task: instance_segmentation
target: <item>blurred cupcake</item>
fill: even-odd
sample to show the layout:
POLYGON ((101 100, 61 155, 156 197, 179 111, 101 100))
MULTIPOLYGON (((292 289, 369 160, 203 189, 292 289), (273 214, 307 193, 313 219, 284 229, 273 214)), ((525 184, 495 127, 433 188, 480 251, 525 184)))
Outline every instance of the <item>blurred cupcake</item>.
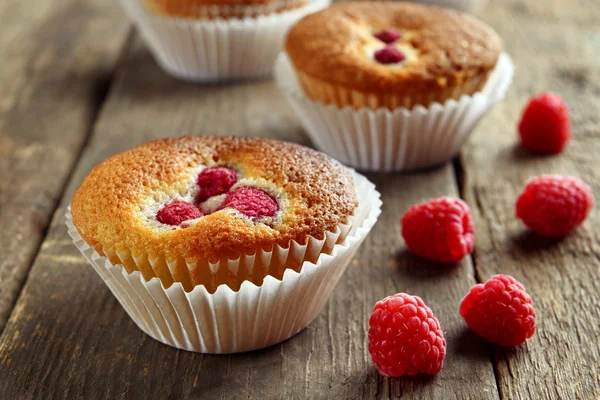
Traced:
POLYGON ((412 108, 417 105, 428 106, 434 102, 443 103, 449 99, 458 99, 464 94, 472 94, 483 89, 489 75, 495 67, 501 53, 501 41, 493 30, 474 18, 444 9, 407 3, 341 3, 302 19, 290 30, 285 47, 305 92, 312 99, 341 107, 345 106, 394 109, 400 107, 412 108))
POLYGON ((68 223, 74 241, 141 329, 162 342, 188 350, 214 353, 246 351, 267 346, 286 339, 306 326, 320 311, 352 256, 374 223, 379 212, 380 202, 372 184, 323 154, 294 144, 251 138, 183 137, 152 142, 112 157, 95 167, 75 194, 68 223))
POLYGON ((285 44, 287 55, 279 61, 278 82, 289 97, 318 146, 347 164, 363 169, 394 170, 418 168, 442 162, 453 156, 478 119, 491 105, 502 97, 512 77, 512 66, 508 57, 502 55, 500 38, 492 29, 474 18, 451 10, 411 3, 351 2, 338 4, 302 19, 290 31, 285 44), (319 117, 313 116, 314 104, 336 107, 318 110, 319 117), (352 108, 356 113, 343 112, 346 117, 338 115, 345 107, 352 108), (300 97, 296 86, 301 88, 300 97))
POLYGON ((146 0, 148 8, 157 14, 174 17, 201 19, 213 19, 220 18, 224 19, 235 18, 256 17, 273 13, 279 13, 295 9, 307 4, 308 0, 146 0))
POLYGON ((160 66, 168 73, 178 78, 196 81, 216 81, 260 77, 270 74, 275 60, 283 45, 283 38, 291 25, 303 16, 325 7, 329 4, 328 0, 120 0, 126 13, 139 30, 146 43, 160 66))
POLYGON ((488 2, 488 0, 409 0, 411 1, 418 2, 431 5, 435 5, 443 7, 453 8, 462 11, 471 13, 476 14, 480 12, 484 9, 488 2))

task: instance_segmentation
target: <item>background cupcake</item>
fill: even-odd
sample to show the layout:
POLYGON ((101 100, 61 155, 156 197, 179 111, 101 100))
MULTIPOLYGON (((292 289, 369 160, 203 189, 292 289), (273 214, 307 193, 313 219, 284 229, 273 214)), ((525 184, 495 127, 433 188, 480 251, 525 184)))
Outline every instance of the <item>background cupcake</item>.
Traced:
POLYGON ((347 264, 378 215, 380 203, 373 185, 325 155, 297 145, 261 139, 237 138, 186 137, 156 141, 115 156, 98 165, 83 182, 73 199, 70 232, 77 244, 140 328, 161 341, 184 349, 206 352, 235 352, 259 348, 284 340, 306 326, 318 314, 347 264), (255 333, 250 336, 240 333, 249 330, 255 333))
POLYGON ((139 30, 157 62, 167 73, 182 79, 198 81, 216 81, 260 77, 270 74, 275 60, 282 47, 283 38, 291 25, 303 16, 327 6, 330 0, 134 0, 120 0, 126 13, 139 30))
POLYGON ((399 107, 412 108, 417 105, 428 106, 434 102, 443 103, 449 99, 458 99, 464 94, 473 94, 483 88, 501 53, 501 41, 493 30, 474 18, 444 9, 408 3, 341 3, 303 19, 290 30, 285 47, 305 92, 310 98, 341 107, 345 106, 393 109, 399 107))
POLYGON ((480 12, 484 9, 488 2, 488 0, 411 0, 411 1, 423 3, 424 4, 435 5, 443 7, 453 8, 462 11, 471 13, 476 14, 480 12))
POLYGON ((273 13, 279 13, 295 9, 307 4, 311 0, 145 0, 149 9, 158 14, 175 17, 211 19, 216 18, 233 18, 256 17, 273 13))
POLYGON ((302 19, 291 29, 286 41, 287 57, 281 59, 278 76, 279 81, 318 147, 344 162, 361 169, 384 170, 412 169, 440 163, 453 156, 483 113, 503 96, 512 75, 512 65, 506 56, 502 56, 500 39, 492 29, 472 17, 450 10, 411 3, 351 2, 338 4, 302 19), (345 107, 352 108, 355 112, 346 111, 345 107), (322 108, 329 105, 336 108, 322 108))

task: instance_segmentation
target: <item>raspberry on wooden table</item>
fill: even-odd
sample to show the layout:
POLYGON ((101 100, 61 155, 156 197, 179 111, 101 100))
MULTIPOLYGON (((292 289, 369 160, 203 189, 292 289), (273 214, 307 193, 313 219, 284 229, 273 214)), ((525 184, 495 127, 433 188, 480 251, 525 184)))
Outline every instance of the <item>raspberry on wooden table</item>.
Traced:
POLYGON ((460 304, 460 312, 470 329, 490 342, 505 346, 514 346, 522 343, 533 335, 535 331, 535 322, 536 314, 530 297, 526 292, 524 287, 512 277, 507 275, 495 275, 484 284, 479 284, 473 287, 460 304))
POLYGON ((262 217, 271 217, 275 215, 279 209, 279 206, 277 202, 270 194, 263 190, 255 187, 245 186, 241 186, 229 193, 221 205, 218 210, 228 207, 234 208, 241 213, 249 217, 254 219, 262 217))
POLYGON ((179 226, 182 222, 202 217, 205 214, 195 206, 189 203, 183 202, 172 202, 174 203, 167 204, 161 207, 157 212, 156 219, 161 223, 174 226, 179 226))
POLYGON ((211 167, 203 169, 197 178, 198 192, 196 196, 196 201, 200 203, 211 197, 223 194, 229 191, 232 186, 237 182, 237 172, 230 168, 218 166, 219 167, 211 167))
POLYGON ((409 208, 402 218, 402 235, 409 249, 417 255, 430 260, 444 262, 458 262, 466 255, 473 251, 474 241, 474 230, 468 205, 463 200, 447 197, 443 197, 415 205, 409 208))
POLYGON ((559 94, 545 93, 530 99, 524 111, 518 127, 521 141, 524 147, 535 153, 544 154, 555 154, 562 151, 571 137, 571 132, 568 109, 559 94))
POLYGON ((376 303, 369 321, 369 342, 368 349, 373 361, 382 375, 389 377, 399 377, 403 375, 414 375, 418 373, 435 374, 441 370, 446 352, 446 343, 438 320, 420 298, 403 293, 387 297, 376 303))
POLYGON ((574 177, 557 175, 543 175, 532 179, 527 183, 516 203, 516 214, 525 224, 531 230, 541 235, 551 237, 562 237, 567 235, 584 221, 593 206, 594 200, 591 190, 584 182, 574 177))

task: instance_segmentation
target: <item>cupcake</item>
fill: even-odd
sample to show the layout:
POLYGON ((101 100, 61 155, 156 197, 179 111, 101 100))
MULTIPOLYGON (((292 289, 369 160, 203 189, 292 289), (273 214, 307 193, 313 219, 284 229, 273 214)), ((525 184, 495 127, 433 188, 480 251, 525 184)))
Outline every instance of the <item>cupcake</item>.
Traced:
POLYGON ((74 195, 68 220, 69 230, 75 242, 141 329, 164 343, 189 350, 214 353, 246 351, 267 346, 286 339, 306 326, 319 312, 361 241, 374 223, 379 212, 380 202, 372 184, 326 155, 298 145, 256 138, 183 137, 155 141, 111 157, 94 168, 74 195))
POLYGON ((490 27, 472 17, 452 10, 412 3, 374 2, 350 2, 336 4, 327 9, 305 17, 290 30, 285 43, 286 55, 281 59, 278 76, 280 85, 294 103, 303 96, 313 104, 330 105, 341 110, 347 107, 357 112, 324 120, 327 110, 319 110, 319 118, 304 104, 292 104, 300 114, 307 114, 303 120, 309 132, 319 147, 347 164, 363 169, 386 170, 412 169, 442 162, 454 155, 465 137, 485 110, 502 96, 512 75, 512 64, 503 54, 500 38, 490 27), (478 94, 486 97, 485 104, 472 108, 478 94), (326 141, 345 145, 345 150, 333 149, 326 141), (390 121, 377 120, 376 112, 383 111, 390 121), (374 117, 373 121, 358 121, 365 114, 374 117), (296 83, 302 96, 294 95, 296 83), (502 70, 491 79, 500 65, 502 70), (441 111, 448 120, 440 119, 441 111), (364 146, 363 155, 357 152, 364 146), (409 119, 416 116, 418 123, 409 119), (391 126, 391 132, 382 132, 391 126), (348 129, 353 124, 362 125, 348 129))
POLYGON ((330 0, 120 0, 126 13, 138 29, 157 62, 165 71, 175 77, 187 80, 212 82, 237 79, 261 77, 269 75, 278 54, 283 46, 283 38, 291 25, 303 16, 327 6, 330 0))
POLYGON ((476 14, 483 10, 487 4, 489 0, 409 0, 411 1, 424 3, 425 4, 436 5, 444 7, 453 8, 462 11, 471 13, 476 14))
POLYGON ((202 18, 206 19, 225 18, 233 18, 256 17, 273 13, 279 13, 295 9, 301 7, 306 4, 308 0, 146 0, 148 8, 157 14, 168 16, 186 18, 202 18))
POLYGON ((441 103, 475 93, 483 88, 501 53, 501 41, 492 29, 472 17, 445 9, 409 3, 356 2, 336 4, 327 9, 304 18, 291 29, 286 41, 285 48, 306 94, 311 99, 341 107, 345 106, 394 109, 399 107, 412 108, 417 105, 428 106, 435 102, 441 103))

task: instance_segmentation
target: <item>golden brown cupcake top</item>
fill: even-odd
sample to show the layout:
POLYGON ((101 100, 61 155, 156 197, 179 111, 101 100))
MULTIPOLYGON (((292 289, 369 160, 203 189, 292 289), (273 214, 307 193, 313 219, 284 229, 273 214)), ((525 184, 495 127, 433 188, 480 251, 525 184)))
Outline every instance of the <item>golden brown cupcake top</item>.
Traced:
POLYGON ((251 13, 241 12, 241 10, 209 10, 209 8, 216 7, 225 7, 236 8, 241 7, 245 8, 252 7, 265 7, 267 12, 275 12, 295 8, 304 2, 304 0, 146 0, 146 3, 150 10, 158 14, 188 18, 194 18, 220 15, 223 17, 242 17, 248 15, 258 16, 262 12, 251 13))
POLYGON ((296 69, 313 78, 364 92, 404 92, 408 94, 457 85, 478 74, 485 74, 494 68, 501 52, 501 42, 498 36, 490 27, 470 16, 451 10, 412 3, 392 2, 347 2, 334 4, 329 8, 305 17, 292 28, 287 37, 286 50, 296 69))
POLYGON ((97 249, 131 250, 134 255, 143 253, 152 258, 163 257, 166 261, 182 258, 191 263, 203 260, 215 261, 255 252, 258 248, 270 248, 273 244, 287 245, 291 240, 304 244, 310 236, 321 238, 326 231, 333 231, 353 214, 357 201, 351 172, 336 161, 321 153, 298 145, 278 141, 254 138, 185 136, 178 138, 157 140, 116 155, 99 164, 91 171, 75 194, 72 204, 73 223, 87 243, 97 249))

